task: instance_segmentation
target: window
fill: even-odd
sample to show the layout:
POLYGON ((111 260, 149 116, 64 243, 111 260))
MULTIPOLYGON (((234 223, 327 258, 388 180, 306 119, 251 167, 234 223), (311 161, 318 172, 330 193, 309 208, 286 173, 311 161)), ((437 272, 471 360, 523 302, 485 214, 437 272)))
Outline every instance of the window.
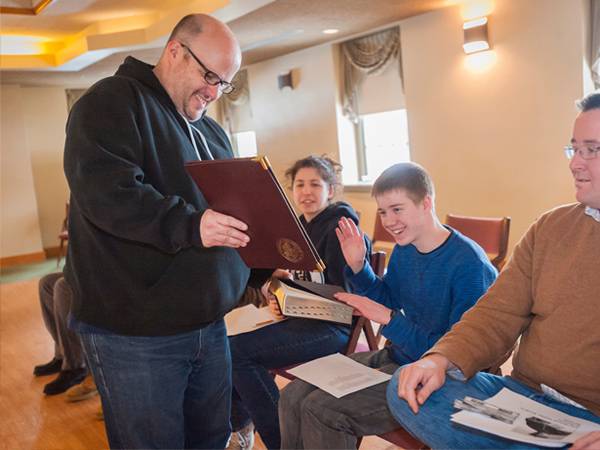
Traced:
POLYGON ((257 151, 256 136, 254 131, 247 131, 241 132, 233 133, 232 138, 232 144, 234 152, 237 157, 252 157, 257 155, 257 151))
MULTIPOLYGON (((362 81, 353 89, 354 97, 342 97, 340 117, 338 121, 338 137, 340 161, 343 166, 343 180, 345 185, 371 185, 383 170, 396 163, 410 160, 407 118, 407 108, 398 59, 392 58, 384 69, 379 72, 362 75, 362 81)), ((348 80, 344 78, 340 81, 345 84, 348 80)))
POLYGON ((358 126, 363 128, 361 132, 362 138, 358 145, 359 161, 363 161, 363 168, 359 163, 359 181, 372 183, 386 168, 396 163, 410 161, 407 116, 405 109, 393 111, 361 115, 358 126))
POLYGON ((370 184, 388 167, 399 162, 410 161, 407 115, 406 109, 400 109, 391 111, 366 114, 359 115, 359 122, 355 124, 356 142, 356 165, 350 164, 347 171, 344 163, 344 184, 370 184))

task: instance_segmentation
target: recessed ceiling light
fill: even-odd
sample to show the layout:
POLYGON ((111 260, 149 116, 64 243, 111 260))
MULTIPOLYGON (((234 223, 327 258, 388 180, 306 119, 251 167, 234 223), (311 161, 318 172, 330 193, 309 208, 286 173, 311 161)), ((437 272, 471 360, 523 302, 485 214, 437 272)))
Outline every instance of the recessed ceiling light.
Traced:
POLYGON ((334 28, 330 29, 326 29, 322 31, 325 34, 335 34, 339 32, 339 29, 335 29, 334 28))

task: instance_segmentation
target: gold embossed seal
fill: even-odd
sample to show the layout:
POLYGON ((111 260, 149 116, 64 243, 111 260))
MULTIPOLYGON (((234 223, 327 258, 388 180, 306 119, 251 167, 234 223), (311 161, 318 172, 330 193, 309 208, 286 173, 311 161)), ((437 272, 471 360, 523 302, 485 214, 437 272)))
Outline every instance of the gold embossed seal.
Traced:
POLYGON ((284 238, 279 238, 276 244, 279 254, 289 261, 293 263, 299 262, 304 258, 304 254, 300 246, 294 241, 290 239, 284 238))

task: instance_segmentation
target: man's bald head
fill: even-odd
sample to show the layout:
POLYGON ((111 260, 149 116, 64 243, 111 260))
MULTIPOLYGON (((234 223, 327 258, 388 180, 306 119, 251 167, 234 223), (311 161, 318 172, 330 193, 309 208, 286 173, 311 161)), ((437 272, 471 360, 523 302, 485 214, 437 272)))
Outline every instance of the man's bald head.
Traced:
POLYGON ((225 24, 214 17, 204 14, 191 14, 184 17, 177 23, 168 40, 177 39, 191 39, 203 32, 207 32, 211 33, 216 32, 220 32, 227 36, 236 42, 236 39, 229 27, 225 24))
POLYGON ((241 65, 241 51, 235 36, 226 24, 210 16, 203 14, 187 15, 180 20, 173 30, 161 57, 154 69, 155 74, 175 104, 179 112, 191 121, 197 120, 209 104, 221 95, 220 87, 223 83, 206 81, 206 74, 212 72, 209 76, 214 79, 229 83, 241 65))

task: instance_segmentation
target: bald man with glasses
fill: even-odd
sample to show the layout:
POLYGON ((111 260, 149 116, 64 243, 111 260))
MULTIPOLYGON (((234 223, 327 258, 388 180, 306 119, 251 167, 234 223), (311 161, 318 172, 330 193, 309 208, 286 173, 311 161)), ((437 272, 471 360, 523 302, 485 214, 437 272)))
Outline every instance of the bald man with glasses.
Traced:
POLYGON ((114 76, 98 81, 74 106, 68 121, 64 165, 71 192, 69 246, 65 276, 74 293, 70 325, 81 335, 101 397, 110 448, 224 448, 230 434, 231 362, 223 316, 238 303, 248 283, 259 288, 271 272, 251 272, 235 251, 249 242, 246 223, 212 210, 183 167, 186 162, 234 157, 229 140, 220 126, 204 114, 210 104, 233 89, 231 82, 241 63, 241 50, 229 27, 214 18, 199 14, 184 17, 175 27, 155 67, 128 56, 114 76))

